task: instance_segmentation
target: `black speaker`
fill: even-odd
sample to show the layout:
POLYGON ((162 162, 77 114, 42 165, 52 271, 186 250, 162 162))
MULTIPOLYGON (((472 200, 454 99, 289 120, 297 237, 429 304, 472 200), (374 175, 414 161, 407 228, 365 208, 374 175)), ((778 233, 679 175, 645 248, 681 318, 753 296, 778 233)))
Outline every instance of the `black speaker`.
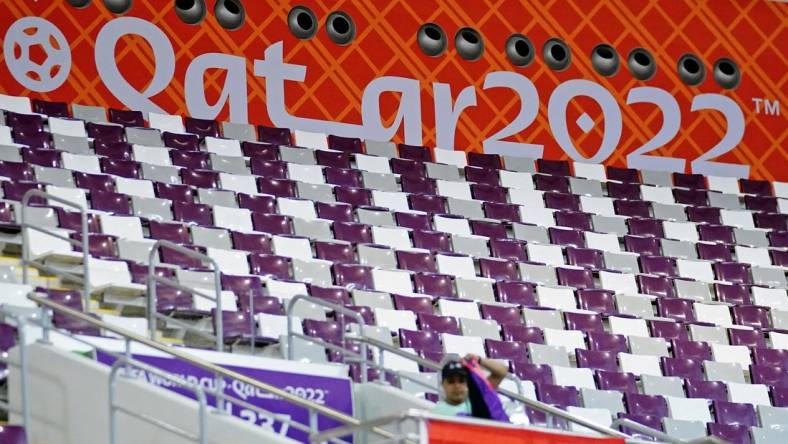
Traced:
POLYGON ((465 60, 474 61, 480 58, 484 51, 484 43, 482 38, 478 31, 469 27, 465 27, 458 30, 455 36, 455 47, 459 55, 465 60))
POLYGON ((330 14, 326 20, 326 31, 330 39, 335 43, 339 45, 346 45, 352 42, 355 37, 356 33, 355 25, 351 17, 347 13, 340 11, 335 11, 330 14))
POLYGON ((175 11, 178 16, 184 23, 192 25, 198 24, 202 22, 206 14, 206 7, 205 0, 175 0, 175 11))
POLYGON ((684 83, 690 86, 695 86, 701 84, 705 79, 705 68, 701 60, 693 54, 685 54, 678 60, 677 71, 680 78, 684 83))
POLYGON ((741 73, 737 64, 732 60, 728 58, 721 58, 715 62, 713 70, 713 77, 719 86, 725 89, 735 89, 739 84, 741 80, 741 73))
POLYGON ((111 12, 115 14, 123 14, 130 10, 132 6, 132 0, 103 0, 105 7, 111 12))
POLYGON ((628 68, 632 76, 637 79, 643 81, 651 79, 656 74, 656 62, 650 52, 643 48, 636 48, 629 52, 627 63, 628 68))
POLYGON ((315 35, 318 29, 318 24, 316 16, 312 10, 304 6, 297 6, 292 8, 288 14, 288 26, 292 34, 299 39, 310 39, 315 35))
POLYGON ((427 23, 420 27, 417 34, 417 40, 420 48, 426 55, 434 57, 438 56, 444 53, 447 47, 447 38, 445 33, 441 27, 433 23, 427 23))
POLYGON ((616 50, 610 44, 599 44, 592 50, 591 57, 591 62, 594 69, 601 75, 607 77, 615 75, 620 70, 620 59, 616 50))
POLYGON ((84 8, 90 5, 92 1, 93 0, 68 0, 68 3, 72 6, 78 8, 84 8))
POLYGON ((519 67, 524 67, 530 65, 533 61, 535 57, 535 52, 534 47, 529 38, 521 34, 512 34, 507 40, 505 46, 505 52, 507 57, 512 64, 519 67))
POLYGON ((546 63, 552 70, 559 71, 565 70, 571 64, 571 51, 565 42, 557 38, 551 38, 543 45, 543 57, 546 63))
POLYGON ((240 0, 217 0, 214 9, 214 14, 218 23, 223 27, 229 30, 235 30, 241 27, 245 20, 245 10, 240 0))

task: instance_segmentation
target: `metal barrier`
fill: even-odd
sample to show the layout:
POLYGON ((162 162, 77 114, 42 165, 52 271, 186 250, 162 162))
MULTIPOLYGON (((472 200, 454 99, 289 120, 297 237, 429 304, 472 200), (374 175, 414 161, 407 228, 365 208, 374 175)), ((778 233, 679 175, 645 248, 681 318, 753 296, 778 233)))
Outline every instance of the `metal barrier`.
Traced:
POLYGON ((89 310, 89 300, 91 291, 89 265, 89 236, 87 210, 78 204, 36 189, 31 189, 24 194, 21 204, 21 226, 23 238, 22 250, 23 280, 25 284, 29 284, 29 274, 28 265, 54 274, 63 276, 74 281, 83 284, 82 297, 83 310, 89 310), (31 259, 29 249, 29 234, 28 230, 34 230, 67 242, 82 249, 84 271, 82 276, 60 270, 40 262, 31 259), (41 227, 27 222, 29 202, 33 197, 41 197, 77 209, 81 216, 81 240, 72 239, 41 227))
POLYGON ((148 320, 149 338, 156 341, 157 324, 156 319, 162 319, 178 325, 201 336, 216 340, 216 351, 224 352, 224 337, 222 313, 222 305, 221 272, 217 262, 209 256, 189 249, 182 246, 166 240, 158 240, 153 246, 149 254, 148 274, 146 279, 147 287, 147 300, 146 315, 148 320), (199 297, 216 302, 216 310, 214 318, 216 335, 211 335, 175 318, 159 313, 157 309, 157 283, 159 283, 188 292, 199 297), (159 253, 162 248, 166 248, 207 263, 211 263, 214 274, 214 289, 215 295, 212 296, 197 289, 187 287, 174 280, 156 275, 155 267, 159 262, 159 253))
POLYGON ((368 365, 367 356, 367 347, 366 343, 361 343, 359 357, 357 358, 355 353, 346 349, 346 335, 344 329, 344 318, 341 324, 341 328, 343 332, 342 341, 342 346, 338 346, 316 338, 297 333, 293 331, 293 308, 297 302, 304 301, 328 308, 354 318, 362 331, 365 324, 363 317, 360 314, 341 305, 331 303, 322 299, 304 295, 296 295, 289 300, 287 308, 287 359, 293 361, 293 339, 294 337, 322 345, 332 350, 342 353, 345 359, 349 354, 354 360, 358 359, 361 373, 361 382, 367 382, 367 369, 368 365))
MULTIPOLYGON (((284 418, 278 417, 275 413, 259 408, 239 399, 227 398, 223 391, 221 382, 226 378, 237 381, 273 395, 308 411, 309 424, 306 425, 290 420, 289 425, 294 428, 312 434, 318 433, 317 429, 319 415, 329 418, 348 426, 357 426, 362 423, 353 417, 308 400, 299 397, 277 387, 230 370, 218 365, 193 356, 177 348, 162 344, 100 320, 52 301, 47 298, 31 294, 29 298, 43 307, 49 309, 107 331, 117 334, 125 340, 126 349, 123 355, 112 354, 118 359, 123 359, 123 363, 117 363, 116 368, 126 368, 130 366, 145 366, 146 364, 132 360, 129 343, 135 342, 171 356, 215 374, 218 379, 214 389, 204 389, 205 393, 216 396, 217 412, 224 412, 223 403, 228 402, 254 410, 269 417, 285 422, 284 418)), ((39 324, 44 328, 44 339, 48 339, 50 330, 87 344, 95 348, 95 345, 68 333, 53 329, 49 322, 48 311, 45 311, 39 324)), ((392 434, 376 427, 369 429, 375 434, 384 438, 393 438, 392 434)), ((345 443, 338 438, 327 439, 328 442, 345 443)), ((142 417, 141 419, 147 420, 151 418, 142 417)))

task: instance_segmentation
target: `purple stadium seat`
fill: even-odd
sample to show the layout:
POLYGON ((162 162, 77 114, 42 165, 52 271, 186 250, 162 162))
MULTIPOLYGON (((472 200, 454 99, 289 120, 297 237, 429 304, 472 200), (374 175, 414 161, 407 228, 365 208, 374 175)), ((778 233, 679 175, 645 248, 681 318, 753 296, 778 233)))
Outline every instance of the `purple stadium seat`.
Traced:
POLYGON ((263 294, 262 280, 256 276, 245 276, 229 275, 222 273, 220 280, 221 280, 221 289, 234 292, 241 300, 245 298, 241 296, 252 294, 263 294))
MULTIPOLYGON (((115 236, 95 233, 89 235, 89 246, 88 251, 91 256, 101 258, 118 258, 117 247, 117 241, 115 236)), ((78 233, 73 233, 69 236, 74 240, 81 241, 83 237, 78 233)), ((82 248, 78 246, 74 245, 73 248, 75 252, 82 252, 82 248)))
POLYGON ((279 128, 260 125, 257 127, 258 131, 259 140, 266 143, 278 145, 292 145, 292 138, 290 129, 286 128, 279 128))
POLYGON ((784 387, 772 387, 771 389, 772 405, 776 407, 788 407, 788 388, 784 387))
POLYGON ((534 182, 536 190, 548 192, 552 192, 568 194, 571 192, 568 180, 566 177, 537 174, 538 175, 534 175, 534 182))
POLYGON ((398 264, 398 268, 416 272, 437 272, 437 269, 433 255, 429 252, 397 250, 396 253, 398 264))
POLYGON ((132 215, 131 205, 127 196, 127 195, 118 193, 96 190, 92 190, 90 194, 91 207, 95 210, 105 211, 117 215, 132 215))
POLYGON ((471 230, 474 235, 484 236, 493 239, 505 239, 507 236, 506 227, 503 223, 499 222, 476 220, 471 220, 470 223, 471 230))
POLYGON ((485 217, 504 221, 515 222, 521 221, 518 205, 499 202, 483 202, 483 208, 485 217))
MULTIPOLYGON (((363 145, 361 139, 355 138, 342 137, 334 135, 329 135, 327 139, 328 147, 333 150, 341 151, 347 153, 363 153, 363 145)), ((318 151, 319 154, 322 151, 318 151)))
POLYGON ((429 250, 433 252, 451 252, 450 234, 438 231, 417 230, 413 230, 412 234, 413 242, 413 246, 417 248, 421 248, 429 250))
POLYGON ((355 264, 350 264, 334 263, 333 270, 335 284, 341 286, 353 286, 360 289, 373 289, 374 285, 372 277, 372 267, 355 264))
POLYGON ((389 160, 392 173, 410 177, 426 177, 425 165, 422 162, 414 160, 399 158, 393 158, 389 160))
MULTIPOLYGON (((346 308, 360 314, 366 326, 367 325, 375 325, 375 321, 374 312, 370 307, 364 306, 345 305, 345 309, 346 308)), ((337 322, 349 324, 350 323, 356 323, 355 318, 348 316, 338 312, 334 312, 334 317, 337 322)))
POLYGON ((607 189, 608 197, 619 200, 632 201, 639 201, 641 198, 640 185, 635 183, 625 183, 607 182, 607 189))
POLYGON ((673 195, 676 203, 680 204, 696 206, 708 206, 707 192, 702 190, 695 190, 673 189, 673 195))
POLYGON ((666 400, 662 396, 641 394, 637 393, 628 392, 624 394, 624 398, 628 413, 637 414, 653 415, 659 417, 668 417, 668 408, 666 400))
POLYGON ((546 364, 534 364, 524 361, 511 361, 512 372, 520 379, 533 382, 540 385, 551 384, 553 383, 553 377, 551 367, 546 364))
POLYGON ((500 302, 516 304, 526 306, 534 306, 538 305, 535 293, 535 284, 522 281, 500 281, 496 283, 496 288, 497 300, 500 302))
POLYGON ((485 339, 485 347, 488 357, 492 359, 504 359, 519 362, 526 361, 527 353, 527 346, 523 343, 515 341, 504 341, 492 339, 485 339))
POLYGON ((567 330, 579 330, 587 332, 604 332, 604 329, 602 321, 602 317, 600 314, 592 313, 571 312, 567 311, 564 314, 565 325, 567 330))
POLYGON ((519 280, 519 271, 516 263, 508 260, 491 258, 480 258, 479 260, 481 276, 497 280, 505 280, 512 281, 519 280))
POLYGON ((187 168, 180 169, 180 176, 183 184, 199 188, 206 188, 211 189, 218 188, 219 184, 219 173, 211 170, 195 170, 187 168))
POLYGON ((577 230, 571 230, 553 227, 549 227, 548 231, 550 238, 550 242, 557 245, 572 246, 578 248, 583 248, 586 246, 584 232, 577 230))
POLYGON ((129 127, 145 127, 145 120, 141 111, 121 110, 111 108, 109 110, 109 121, 118 124, 129 127))
POLYGON ((623 392, 636 393, 637 389, 635 375, 631 373, 611 372, 612 371, 597 370, 595 373, 595 377, 598 389, 603 390, 614 390, 623 392))
POLYGON ((556 211, 554 214, 555 221, 558 226, 568 227, 573 229, 585 231, 593 231, 592 227, 591 214, 574 211, 556 211))
POLYGON ((699 259, 715 261, 728 262, 732 262, 732 255, 729 247, 724 244, 714 244, 698 243, 697 246, 698 255, 699 259))
POLYGON ((169 153, 174 166, 182 167, 187 169, 202 170, 211 170, 210 161, 210 155, 208 152, 196 151, 187 151, 173 150, 169 153))
POLYGON ((664 376, 673 376, 686 379, 703 380, 703 372, 702 361, 700 360, 688 358, 680 358, 664 357, 661 357, 661 365, 664 376))
POLYGON ((718 381, 705 381, 701 379, 685 379, 685 388, 687 393, 687 397, 692 398, 701 398, 720 401, 727 401, 728 397, 726 382, 718 381))
POLYGON ((262 313, 276 315, 285 315, 285 309, 282 302, 279 298, 270 296, 258 295, 252 295, 244 297, 239 296, 239 306, 241 310, 255 314, 262 313))
POLYGON ((656 256, 643 255, 640 259, 640 267, 642 272, 645 273, 661 276, 670 276, 668 277, 676 276, 676 271, 675 262, 673 258, 662 256, 656 256))
POLYGON ((751 304, 750 294, 748 286, 743 284, 719 283, 715 283, 714 286, 718 301, 723 302, 740 305, 747 305, 751 304))
POLYGON ((9 425, 5 425, 0 428, 0 442, 7 444, 27 444, 26 432, 23 426, 9 425))
POLYGON ((522 325, 523 322, 522 315, 518 307, 507 306, 486 304, 480 304, 481 311, 483 319, 489 319, 494 320, 501 325, 511 324, 516 325, 522 325))
POLYGON ((278 279, 291 279, 289 259, 282 256, 258 253, 251 253, 249 256, 250 269, 252 274, 260 276, 272 276, 278 279))
POLYGON ((334 321, 325 321, 310 319, 304 319, 302 322, 303 330, 304 334, 308 336, 318 338, 335 345, 341 345, 343 341, 344 332, 341 324, 334 321))
POLYGON ((22 148, 21 153, 24 162, 35 165, 53 168, 60 168, 61 163, 60 158, 60 151, 49 149, 22 148))
POLYGON ((772 260, 772 264, 779 267, 788 267, 788 251, 773 250, 769 252, 772 260))
POLYGON ((193 151, 199 151, 200 141, 199 137, 197 135, 180 133, 162 132, 162 139, 165 146, 174 150, 193 151))
POLYGON ((770 182, 765 180, 744 179, 740 179, 739 181, 741 192, 745 194, 752 194, 766 196, 773 196, 772 186, 770 182))
POLYGON ((427 273, 421 272, 413 274, 415 292, 438 297, 455 297, 454 283, 451 275, 432 273, 427 273))
POLYGON ((259 213, 256 212, 252 214, 252 222, 255 231, 258 231, 273 234, 293 234, 291 217, 279 214, 259 213))
POLYGON ((728 329, 730 345, 740 345, 750 347, 766 347, 766 342, 763 333, 759 330, 734 329, 728 329))
POLYGON ((622 216, 643 218, 647 218, 651 217, 651 207, 649 202, 640 200, 614 200, 614 209, 616 214, 622 216))
POLYGON ((196 118, 188 116, 184 118, 184 123, 186 131, 192 134, 199 136, 200 138, 209 137, 213 137, 217 138, 220 137, 220 129, 218 123, 214 120, 196 118))
POLYGON ((491 154, 475 152, 467 152, 467 161, 468 165, 494 169, 502 169, 502 161, 500 155, 496 154, 491 154))
POLYGON ((363 188, 363 183, 362 176, 360 171, 355 169, 348 169, 331 167, 327 167, 323 169, 325 177, 326 183, 345 187, 349 187, 352 189, 363 188))
POLYGON ((598 270, 604 268, 604 260, 603 253, 599 250, 587 248, 577 248, 569 246, 565 248, 567 259, 567 264, 591 269, 598 270))
POLYGON ((33 114, 25 114, 10 112, 5 112, 5 118, 6 122, 5 125, 11 128, 15 131, 20 130, 23 132, 32 134, 42 132, 44 132, 44 120, 41 116, 33 114))
MULTIPOLYGON (((74 211, 68 211, 65 209, 60 207, 56 207, 55 210, 57 214, 59 227, 62 228, 75 231, 81 231, 81 213, 74 211)), ((88 229, 89 233, 101 233, 100 218, 98 214, 92 213, 87 216, 88 229)))
MULTIPOLYGON (((163 247, 160 251, 161 262, 174 265, 184 268, 201 269, 206 267, 200 259, 189 256, 169 248, 163 247)), ((182 245, 182 247, 189 249, 202 254, 205 254, 204 248, 192 245, 182 245)))
POLYGON ((257 156, 250 158, 250 165, 252 174, 273 179, 287 179, 287 162, 276 160, 271 160, 257 156))
POLYGON ((702 360, 713 360, 711 348, 708 344, 704 342, 684 340, 673 340, 672 342, 673 356, 677 358, 688 358, 702 360))
POLYGON ((750 275, 750 268, 748 264, 735 262, 720 262, 712 264, 717 279, 720 280, 740 284, 752 284, 752 279, 750 275))
POLYGON ((277 211, 276 199, 272 196, 266 195, 251 195, 243 193, 238 193, 237 196, 240 209, 241 208, 245 208, 258 213, 276 213, 277 211))
POLYGON ((432 214, 433 213, 445 213, 446 209, 446 198, 442 196, 423 194, 412 194, 408 196, 408 201, 410 209, 413 210, 420 211, 432 214))
POLYGON ((595 286, 593 273, 591 270, 585 269, 558 267, 556 270, 559 284, 566 286, 573 287, 577 289, 593 289, 595 286))
MULTIPOLYGON (((319 150, 315 152, 317 164, 332 168, 343 169, 351 169, 350 156, 347 152, 339 152, 319 150)), ((352 140, 358 140, 357 138, 352 140)))
POLYGON ((114 175, 129 178, 137 179, 141 178, 141 163, 130 160, 126 160, 107 158, 101 158, 100 163, 102 172, 109 175, 114 175))
POLYGON ((744 197, 745 207, 749 210, 757 212, 763 212, 774 213, 778 212, 777 198, 766 196, 755 196, 749 195, 744 197))
POLYGON ((342 240, 353 243, 372 243, 372 231, 369 225, 353 222, 334 222, 333 225, 334 237, 338 240, 342 240))
POLYGON ((432 315, 425 313, 417 313, 417 319, 420 330, 432 332, 437 334, 446 333, 456 335, 460 335, 460 329, 456 318, 449 316, 432 315))
POLYGON ((546 174, 561 176, 571 176, 571 172, 570 163, 564 160, 552 160, 539 158, 536 162, 537 170, 539 173, 546 174))
POLYGON ((700 174, 696 174, 676 173, 674 172, 672 176, 673 178, 673 183, 675 187, 694 189, 705 189, 707 188, 705 175, 700 174))
MULTIPOLYGON (((221 313, 222 319, 223 337, 224 343, 231 344, 240 341, 246 341, 251 339, 256 327, 255 322, 251 317, 248 312, 240 311, 224 311, 221 313)), ((216 309, 213 309, 211 314, 214 328, 214 334, 216 334, 216 309)), ((264 340, 267 339, 272 340, 275 338, 259 338, 264 340)))
POLYGON ((185 202, 173 201, 173 206, 172 204, 174 219, 178 221, 195 224, 203 226, 209 226, 213 225, 213 216, 211 207, 208 205, 185 202))
POLYGON ((52 117, 70 118, 71 116, 67 103, 59 102, 47 101, 39 99, 32 99, 32 108, 35 113, 42 114, 52 117))
POLYGON ((631 218, 626 221, 629 228, 629 235, 648 236, 660 238, 664 237, 664 235, 661 221, 656 219, 646 218, 631 218))
POLYGON ((73 176, 77 187, 89 190, 92 192, 97 191, 105 191, 110 192, 115 191, 115 184, 113 179, 111 176, 104 174, 93 174, 78 172, 74 172, 73 176))
POLYGON ((492 185, 496 186, 499 185, 499 177, 498 170, 474 166, 466 166, 464 169, 466 181, 472 183, 492 185))
POLYGON ((714 423, 708 423, 707 425, 708 431, 710 435, 719 438, 725 442, 731 444, 751 444, 751 439, 748 426, 742 425, 737 425, 714 423))
POLYGON ((612 180, 629 183, 640 183, 639 171, 635 169, 618 167, 612 166, 606 166, 606 175, 608 180, 612 180))
POLYGON ((334 188, 336 198, 338 202, 348 203, 354 207, 363 206, 368 206, 372 204, 372 198, 370 190, 363 188, 357 188, 341 186, 338 186, 334 188))
POLYGON ((429 148, 425 146, 411 145, 400 143, 398 145, 398 149, 399 157, 405 159, 414 160, 422 162, 432 162, 432 156, 429 148))
MULTIPOLYGON (((655 430, 662 431, 662 418, 658 416, 654 415, 628 413, 623 413, 619 412, 617 416, 620 419, 627 419, 655 430)), ((638 439, 647 439, 654 440, 650 437, 627 427, 621 427, 620 430, 624 433, 638 439)))
POLYGON ((333 221, 346 222, 353 222, 353 208, 351 205, 343 203, 337 203, 315 202, 316 210, 319 218, 333 221))
POLYGON ((7 161, 0 161, 0 175, 8 178, 14 181, 31 181, 35 180, 34 174, 32 168, 28 165, 24 163, 11 162, 7 161))
MULTIPOLYGON (((430 218, 427 214, 404 212, 395 212, 395 219, 397 226, 417 230, 431 230, 430 218)), ((352 217, 352 211, 351 213, 351 219, 352 217)))
POLYGON ((545 207, 555 209, 561 211, 571 211, 575 212, 580 211, 580 207, 579 196, 571 194, 549 192, 544 193, 545 207))
POLYGON ((720 208, 708 207, 702 207, 688 206, 686 209, 688 220, 696 223, 715 224, 720 224, 721 222, 720 208))
POLYGON ((750 372, 752 383, 757 384, 762 384, 779 387, 788 387, 788 370, 781 367, 777 367, 757 365, 750 365, 750 372))
MULTIPOLYGON (((401 188, 403 192, 419 195, 435 195, 436 193, 437 187, 435 179, 428 178, 425 176, 401 176, 401 188)), ((437 212, 444 212, 442 210, 437 212)))
POLYGON ((250 163, 254 163, 254 158, 262 160, 269 160, 274 161, 279 160, 279 146, 266 143, 259 143, 246 141, 242 141, 241 146, 242 154, 247 157, 250 157, 250 163))
POLYGON ((315 250, 317 258, 341 263, 357 263, 355 255, 355 250, 352 244, 337 242, 315 241, 315 250))
POLYGON ((681 322, 694 322, 695 318, 693 308, 694 301, 688 299, 668 298, 662 297, 657 299, 657 308, 659 316, 664 317, 671 318, 681 322))
POLYGON ((133 160, 132 146, 125 142, 107 142, 103 140, 94 140, 94 151, 96 155, 103 156, 114 159, 125 160, 133 160))
POLYGON ((526 261, 528 260, 524 241, 513 239, 502 239, 500 238, 496 239, 494 238, 490 240, 490 248, 493 257, 515 261, 526 261))
POLYGON ((85 126, 88 137, 110 143, 113 142, 123 142, 125 138, 124 128, 122 126, 90 122, 86 122, 85 126))
POLYGON ((519 324, 501 324, 503 339, 509 341, 519 341, 527 344, 530 343, 544 344, 545 342, 543 330, 537 327, 529 327, 519 324))
POLYGON ((591 331, 586 334, 589 350, 606 351, 617 353, 623 352, 625 353, 629 352, 627 337, 624 335, 607 333, 603 331, 591 331))
POLYGON ((627 251, 643 255, 650 255, 657 256, 661 255, 661 248, 659 239, 652 237, 647 237, 628 235, 624 235, 624 243, 627 251))
POLYGON ((418 331, 403 329, 399 329, 400 347, 407 348, 411 348, 417 351, 432 351, 437 352, 442 351, 442 346, 439 333, 430 331, 418 331))
POLYGON ((572 386, 562 386, 550 384, 538 384, 536 388, 537 394, 537 398, 541 401, 550 404, 562 407, 573 406, 578 406, 580 405, 578 389, 572 386))
POLYGON ((667 340, 671 340, 675 339, 680 340, 688 340, 688 333, 684 324, 677 322, 662 320, 649 320, 649 326, 652 337, 662 338, 667 340))
POLYGON ((393 294, 393 301, 394 305, 397 310, 407 310, 416 313, 434 314, 433 298, 425 296, 406 296, 395 294, 393 294))
MULTIPOLYGON (((2 187, 4 195, 4 199, 8 200, 19 201, 23 199, 24 194, 33 189, 43 191, 44 189, 43 185, 35 182, 19 181, 11 182, 7 181, 2 182, 2 187)), ((45 200, 37 197, 30 200, 30 203, 45 205, 45 200)))
POLYGON ((773 213, 754 213, 754 218, 755 226, 759 228, 780 231, 788 230, 788 215, 773 213))
POLYGON ((757 426, 757 421, 754 407, 751 404, 737 403, 715 400, 713 404, 716 420, 717 423, 726 424, 739 424, 749 426, 757 426))
POLYGON ((768 307, 752 305, 742 305, 732 307, 733 317, 736 324, 740 325, 749 326, 755 328, 771 328, 770 311, 768 307))
POLYGON ((52 150, 54 147, 51 134, 47 132, 40 132, 36 129, 31 131, 26 129, 15 128, 12 132, 14 142, 21 145, 25 145, 31 149, 52 150))
MULTIPOLYGON (((145 284, 148 276, 148 264, 140 264, 132 262, 128 262, 128 267, 131 274, 132 282, 145 284)), ((168 267, 160 266, 155 268, 155 274, 158 276, 170 279, 175 279, 175 269, 168 267)))
POLYGON ((596 370, 602 370, 614 372, 619 370, 617 360, 617 353, 615 352, 608 351, 586 350, 577 348, 579 349, 575 349, 576 359, 578 368, 588 368, 596 370))
POLYGON ((192 188, 187 185, 173 184, 158 182, 154 182, 154 189, 156 197, 163 199, 168 199, 174 202, 194 203, 192 188))

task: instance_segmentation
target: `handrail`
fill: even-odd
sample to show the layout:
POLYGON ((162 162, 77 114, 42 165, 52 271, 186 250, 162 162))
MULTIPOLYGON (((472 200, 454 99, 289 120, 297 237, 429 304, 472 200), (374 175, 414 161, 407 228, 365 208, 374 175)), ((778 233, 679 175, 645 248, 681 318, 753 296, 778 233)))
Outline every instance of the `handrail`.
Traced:
MULTIPOLYGON (((287 353, 288 360, 293 360, 293 313, 293 308, 298 301, 305 301, 337 311, 354 318, 362 331, 365 324, 363 317, 361 314, 349 309, 343 305, 335 304, 322 299, 304 295, 295 295, 289 301, 287 307, 287 353)), ((367 382, 367 348, 365 343, 362 342, 360 352, 361 357, 360 363, 361 383, 367 382)), ((343 331, 342 339, 344 347, 346 340, 346 335, 344 331, 344 318, 341 327, 343 331)), ((313 341, 313 339, 299 335, 303 339, 313 341)))
MULTIPOLYGON (((527 406, 546 413, 569 421, 588 428, 604 435, 616 437, 631 438, 626 434, 608 427, 603 426, 548 404, 536 400, 530 399, 505 389, 498 387, 497 392, 509 398, 519 402, 527 406)), ((379 349, 414 361, 420 365, 436 370, 441 370, 440 364, 434 362, 408 352, 403 351, 396 347, 368 337, 352 335, 347 338, 354 341, 368 344, 379 349)))
MULTIPOLYGON (((218 375, 239 381, 276 396, 294 405, 307 409, 310 413, 310 417, 314 417, 318 414, 337 421, 347 425, 360 425, 361 421, 345 414, 294 395, 277 387, 244 375, 197 357, 173 347, 168 346, 105 322, 42 297, 34 295, 28 295, 29 299, 41 305, 101 329, 115 333, 122 337, 142 344, 150 348, 167 354, 218 375)), ((373 432, 386 438, 394 437, 390 432, 377 428, 372 428, 373 432)))
POLYGON ((218 263, 212 258, 206 255, 184 247, 173 242, 161 239, 155 242, 149 253, 148 275, 146 280, 147 286, 147 313, 149 336, 152 340, 156 340, 156 322, 157 318, 166 316, 159 314, 157 308, 157 282, 189 292, 196 295, 216 302, 216 312, 214 318, 216 333, 216 349, 220 352, 224 352, 224 340, 221 286, 221 273, 218 263), (159 252, 163 247, 199 260, 204 263, 206 262, 212 264, 214 275, 214 285, 215 297, 211 297, 197 290, 186 287, 173 280, 156 275, 155 267, 159 262, 159 252))
MULTIPOLYGON (((84 271, 81 280, 83 285, 82 298, 83 310, 88 310, 91 290, 89 267, 90 250, 89 243, 88 216, 87 210, 81 205, 37 189, 30 189, 23 195, 21 203, 21 224, 23 240, 22 250, 23 282, 28 285, 29 279, 28 265, 45 270, 54 271, 51 267, 30 259, 29 244, 29 234, 26 228, 35 230, 56 238, 62 239, 82 249, 84 271), (79 210, 81 217, 81 239, 77 240, 64 237, 39 226, 27 223, 29 201, 34 197, 41 197, 79 210)), ((62 273, 69 275, 71 273, 62 273)))

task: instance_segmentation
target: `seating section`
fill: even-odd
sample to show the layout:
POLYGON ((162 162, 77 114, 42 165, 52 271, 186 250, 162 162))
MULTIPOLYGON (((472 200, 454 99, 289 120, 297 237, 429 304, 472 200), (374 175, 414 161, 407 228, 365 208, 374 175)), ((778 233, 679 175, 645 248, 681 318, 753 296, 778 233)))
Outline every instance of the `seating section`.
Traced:
MULTIPOLYGON (((235 310, 217 313, 201 297, 160 286, 157 310, 197 322, 222 316, 226 343, 276 343, 286 331, 285 312, 293 295, 306 294, 348 307, 365 320, 364 333, 435 361, 449 353, 471 353, 507 361, 522 393, 590 418, 601 408, 603 423, 621 416, 686 439, 708 434, 743 443, 788 424, 788 188, 786 184, 638 170, 542 159, 535 160, 479 153, 451 153, 438 149, 180 117, 115 110, 83 120, 69 114, 67 105, 33 100, 25 110, 4 111, 0 124, 0 174, 3 178, 2 224, 12 228, 21 221, 20 199, 28 189, 39 189, 80 204, 89 210, 91 277, 126 290, 123 296, 95 284, 103 307, 141 306, 148 254, 155 240, 165 239, 210 256, 221 268, 224 307, 235 310)), ((303 333, 339 345, 353 318, 302 302, 293 307, 303 333)), ((206 265, 173 251, 162 250, 160 274, 195 288, 213 288, 212 276, 206 265)), ((53 202, 30 201, 41 223, 77 237, 80 215, 53 202)), ((33 236, 27 247, 35 257, 74 256, 74 247, 33 236)), ((436 375, 407 361, 385 360, 389 369, 434 383, 436 375)), ((319 349, 310 359, 327 362, 342 360, 338 353, 319 349)), ((416 395, 434 399, 435 391, 398 382, 416 395)), ((79 293, 49 292, 50 297, 80 302, 79 293)), ((55 318, 55 324, 86 334, 85 327, 55 318)), ((547 424, 545 416, 527 409, 531 424, 547 424)), ((353 363, 350 376, 360 378, 359 366, 353 363)))

